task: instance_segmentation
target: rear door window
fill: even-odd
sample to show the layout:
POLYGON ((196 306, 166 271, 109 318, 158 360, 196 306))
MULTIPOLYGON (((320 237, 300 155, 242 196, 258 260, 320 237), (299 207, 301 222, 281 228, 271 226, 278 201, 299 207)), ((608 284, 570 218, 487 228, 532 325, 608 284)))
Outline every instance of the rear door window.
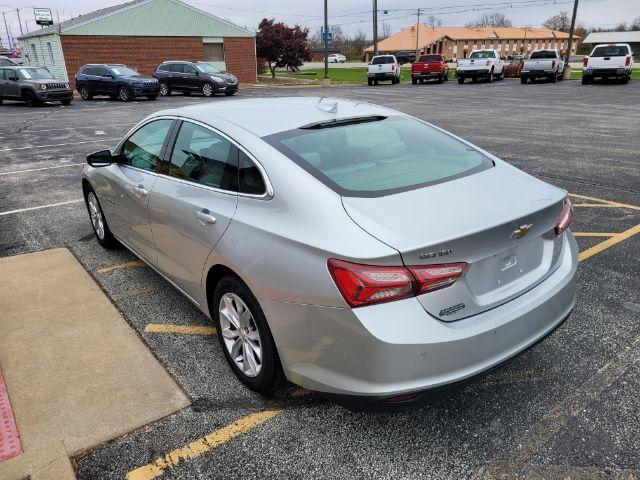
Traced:
POLYGON ((344 196, 376 197, 427 186, 466 176, 493 167, 493 162, 478 151, 451 136, 415 119, 397 116, 378 120, 317 129, 298 129, 267 136, 265 140, 335 191, 344 196))
POLYGON ((166 119, 162 119, 147 123, 128 138, 123 144, 120 155, 119 163, 149 171, 155 171, 160 163, 161 154, 163 146, 172 124, 174 120, 166 119))
POLYGON ((384 56, 382 57, 377 57, 373 58, 371 63, 374 65, 381 64, 390 64, 395 63, 395 61, 393 57, 389 56, 384 56))

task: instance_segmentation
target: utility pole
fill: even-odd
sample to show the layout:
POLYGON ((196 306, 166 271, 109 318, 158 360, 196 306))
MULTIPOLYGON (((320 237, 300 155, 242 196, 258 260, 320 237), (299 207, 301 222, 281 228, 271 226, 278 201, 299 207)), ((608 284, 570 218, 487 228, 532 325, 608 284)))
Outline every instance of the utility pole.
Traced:
POLYGON ((567 52, 566 56, 567 60, 563 74, 563 78, 570 79, 571 73, 570 59, 571 55, 573 39, 574 31, 576 16, 577 16, 578 0, 574 0, 574 4, 573 11, 570 28, 568 43, 567 52))
POLYGON ((20 17, 19 8, 16 8, 16 11, 21 34, 21 35, 25 34, 23 32, 22 25, 20 17))
POLYGON ((416 57, 416 61, 418 60, 419 52, 419 35, 420 15, 421 10, 419 7, 417 10, 417 14, 416 35, 416 53, 415 51, 416 57))
POLYGON ((377 0, 373 0, 373 32, 374 56, 377 56, 379 52, 378 50, 378 46, 377 13, 377 0))
POLYGON ((327 4, 328 0, 324 0, 324 42, 324 79, 329 79, 328 70, 328 8, 327 4))
POLYGON ((4 20, 4 24, 7 36, 8 45, 7 47, 8 49, 12 49, 12 43, 11 38, 6 20, 5 12, 2 12, 3 20, 4 20))

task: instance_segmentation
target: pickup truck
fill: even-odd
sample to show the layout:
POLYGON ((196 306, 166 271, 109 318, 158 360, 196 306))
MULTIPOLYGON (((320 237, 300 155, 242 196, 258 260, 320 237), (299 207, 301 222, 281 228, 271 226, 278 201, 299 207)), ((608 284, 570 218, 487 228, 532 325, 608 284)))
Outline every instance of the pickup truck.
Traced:
POLYGON ((501 58, 498 50, 478 50, 472 52, 468 59, 462 59, 458 60, 457 65, 456 76, 460 84, 464 83, 466 78, 470 78, 475 82, 480 78, 486 78, 489 83, 493 82, 494 78, 503 78, 504 62, 501 58))
POLYGON ((380 55, 373 57, 368 66, 367 76, 368 78, 368 85, 378 85, 379 80, 390 80, 392 84, 400 83, 400 67, 395 56, 393 55, 380 55))
POLYGON ((448 80, 448 73, 449 69, 444 56, 440 54, 426 54, 420 56, 417 61, 412 64, 411 76, 413 85, 416 85, 419 80, 421 84, 426 80, 434 79, 441 83, 444 81, 448 80))
POLYGON ((533 81, 538 78, 545 78, 552 82, 556 82, 563 77, 565 64, 557 50, 537 50, 532 52, 529 58, 525 60, 521 72, 521 83, 526 84, 529 79, 533 81))
POLYGON ((597 45, 593 50, 590 55, 583 59, 583 69, 582 84, 592 83, 595 78, 599 77, 604 79, 611 78, 621 79, 622 83, 627 83, 631 77, 631 72, 633 61, 631 48, 629 44, 608 44, 604 45, 597 45))

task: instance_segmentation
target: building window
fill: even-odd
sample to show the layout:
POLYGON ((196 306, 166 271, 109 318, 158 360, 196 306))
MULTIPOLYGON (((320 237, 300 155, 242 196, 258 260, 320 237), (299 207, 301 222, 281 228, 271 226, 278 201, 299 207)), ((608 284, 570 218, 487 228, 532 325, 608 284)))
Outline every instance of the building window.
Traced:
POLYGON ((224 51, 222 43, 204 43, 204 60, 209 62, 210 61, 224 61, 224 51))
POLYGON ((37 53, 36 46, 35 44, 31 44, 31 49, 32 59, 31 59, 33 63, 37 63, 38 61, 38 57, 37 53))
POLYGON ((49 42, 47 42, 47 48, 51 64, 55 64, 55 61, 52 49, 51 43, 49 42))

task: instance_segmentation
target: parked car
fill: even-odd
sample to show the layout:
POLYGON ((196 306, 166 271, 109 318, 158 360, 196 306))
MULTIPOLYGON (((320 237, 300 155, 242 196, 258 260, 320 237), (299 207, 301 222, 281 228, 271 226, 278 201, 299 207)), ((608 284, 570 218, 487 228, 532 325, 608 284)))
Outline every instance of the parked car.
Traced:
POLYGON ((329 63, 345 63, 347 59, 345 58, 347 57, 341 54, 329 54, 327 58, 329 63))
POLYGON ((556 82, 560 79, 562 81, 565 64, 558 51, 550 49, 544 50, 537 50, 531 53, 530 57, 524 61, 521 73, 521 83, 526 84, 528 80, 534 81, 538 78, 545 78, 552 82, 556 82))
POLYGON ((595 78, 609 79, 610 78, 619 79, 624 83, 630 81, 633 61, 633 54, 629 44, 609 44, 607 45, 598 45, 592 50, 591 54, 583 59, 583 67, 582 84, 592 83, 595 78))
POLYGON ((59 102, 64 105, 68 105, 72 102, 73 96, 73 91, 68 83, 56 79, 46 68, 40 67, 10 66, 0 67, 0 104, 5 100, 15 100, 24 101, 29 106, 37 106, 43 103, 52 101, 59 102))
POLYGON ((151 100, 155 100, 158 96, 160 88, 158 80, 152 77, 143 76, 134 69, 122 64, 87 64, 80 68, 75 77, 76 87, 83 100, 90 100, 97 95, 105 95, 127 102, 139 97, 144 96, 151 100))
POLYGON ((515 57, 509 58, 505 61, 503 73, 504 78, 519 78, 521 74, 522 67, 524 63, 524 59, 521 57, 515 57))
POLYGON ((194 92, 199 92, 208 97, 215 96, 216 93, 223 93, 228 96, 233 95, 238 91, 238 80, 234 75, 223 73, 213 66, 205 62, 173 61, 166 61, 157 67, 154 75, 160 82, 160 94, 164 96, 169 95, 174 91, 178 91, 184 94, 189 95, 194 92))
POLYGON ((573 211, 566 192, 531 176, 459 138, 412 116, 365 102, 309 97, 252 99, 204 104, 156 112, 137 125, 112 149, 89 154, 82 176, 82 188, 97 241, 105 247, 121 242, 173 284, 213 321, 225 357, 236 376, 249 388, 269 395, 275 391, 283 377, 353 408, 376 405, 403 406, 421 401, 435 391, 483 374, 544 338, 566 319, 574 306, 577 245, 569 229, 573 211))
POLYGON ((378 85, 378 81, 385 81, 390 80, 392 84, 400 83, 401 74, 399 65, 394 55, 379 55, 372 58, 368 66, 367 74, 369 86, 374 85, 378 85))
POLYGON ((456 76, 460 84, 464 83, 465 79, 470 78, 475 82, 479 79, 484 78, 490 83, 495 79, 503 79, 504 62, 501 58, 498 50, 478 50, 472 52, 468 59, 462 59, 458 60, 457 65, 456 76))
POLYGON ((440 54, 426 54, 419 57, 417 61, 412 64, 411 76, 413 85, 417 84, 417 82, 423 83, 427 80, 434 79, 441 83, 448 80, 448 76, 449 68, 444 56, 440 54))
POLYGON ((403 65, 407 63, 413 63, 416 59, 416 55, 415 51, 399 51, 394 54, 397 60, 400 65, 403 65))
POLYGON ((20 64, 11 58, 6 56, 0 56, 0 67, 5 66, 17 66, 20 64))

